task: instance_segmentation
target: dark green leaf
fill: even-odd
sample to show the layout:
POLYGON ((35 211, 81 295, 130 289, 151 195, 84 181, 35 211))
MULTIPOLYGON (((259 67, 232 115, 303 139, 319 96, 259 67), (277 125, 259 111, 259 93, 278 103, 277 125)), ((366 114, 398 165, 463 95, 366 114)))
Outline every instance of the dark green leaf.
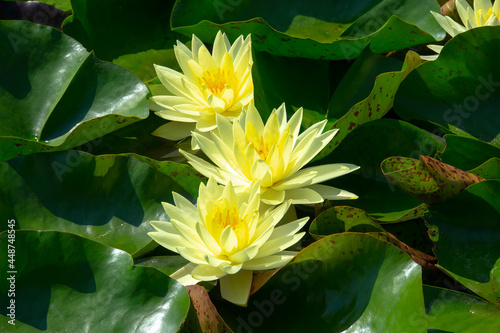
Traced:
POLYGON ((16 157, 42 151, 63 150, 77 146, 144 118, 149 114, 145 98, 147 91, 146 87, 132 74, 115 65, 97 60, 93 54, 89 54, 79 43, 55 29, 22 21, 0 21, 0 118, 0 162, 16 157))
MULTIPOLYGON (((190 305, 188 293, 184 287, 155 269, 144 267, 133 267, 132 257, 124 252, 68 233, 29 231, 17 231, 15 235, 15 297, 8 297, 9 281, 4 278, 0 284, 1 293, 2 315, 0 321, 0 329, 4 332, 11 332, 14 327, 6 321, 10 319, 5 316, 10 299, 15 299, 16 331, 23 332, 131 332, 177 332, 186 317, 190 305)), ((3 232, 0 237, 1 246, 6 250, 8 243, 7 233, 3 232)), ((11 271, 6 260, 2 260, 0 266, 3 272, 11 271)))
POLYGON ((427 62, 418 68, 405 79, 397 93, 394 107, 396 112, 406 120, 417 119, 430 121, 438 124, 460 135, 469 134, 482 140, 493 143, 498 146, 500 142, 500 117, 498 117, 498 104, 500 97, 500 64, 494 55, 500 52, 500 45, 499 40, 500 26, 482 27, 464 32, 451 39, 444 47, 437 60, 427 62))
POLYGON ((439 238, 436 244, 435 254, 439 261, 439 266, 459 282, 480 296, 494 303, 499 303, 500 299, 500 242, 500 230, 498 226, 500 219, 500 180, 485 180, 469 187, 455 197, 430 207, 430 212, 426 217, 427 222, 438 228, 439 238))
POLYGON ((421 283, 421 268, 407 255, 392 245, 366 234, 348 233, 341 233, 325 237, 302 250, 292 262, 280 270, 257 292, 251 296, 248 307, 244 309, 224 303, 217 303, 219 312, 235 332, 247 332, 251 330, 261 332, 360 332, 364 331, 377 332, 398 332, 402 331, 425 332, 425 326, 413 324, 425 319, 421 283))
POLYGON ((333 124, 332 128, 338 128, 339 132, 334 138, 331 143, 322 150, 315 159, 321 158, 327 155, 336 148, 341 141, 354 129, 360 125, 383 117, 392 107, 395 94, 402 80, 417 66, 421 63, 419 56, 415 53, 411 51, 406 54, 405 62, 401 71, 384 73, 377 76, 374 83, 373 89, 367 98, 359 102, 350 108, 349 111, 340 118, 333 124))
POLYGON ((86 48, 94 50, 99 58, 110 61, 122 55, 146 51, 153 49, 160 50, 172 48, 178 38, 186 40, 178 34, 170 31, 169 21, 174 0, 150 0, 145 5, 133 0, 109 0, 105 1, 95 0, 72 0, 73 14, 65 22, 63 26, 64 32, 81 42, 86 48))
MULTIPOLYGON (((3 184, 0 190, 0 219, 16 219, 17 223, 16 228, 23 229, 49 230, 70 232, 126 251, 132 254, 148 244, 152 239, 146 233, 154 229, 148 223, 152 220, 169 220, 160 202, 172 202, 172 190, 189 197, 185 190, 194 190, 188 186, 184 190, 178 183, 191 182, 195 173, 190 167, 170 162, 159 163, 153 160, 142 162, 144 158, 139 156, 113 155, 94 156, 76 151, 60 153, 31 155, 0 164, 0 178, 3 184)), ((196 194, 199 184, 199 179, 191 183, 196 183, 196 194)), ((5 230, 7 226, 3 224, 0 230, 5 230)))
POLYGON ((440 155, 443 162, 453 165, 463 170, 470 170, 477 167, 493 157, 500 158, 500 148, 476 139, 453 135, 445 135, 446 143, 446 148, 442 154, 440 155))
MULTIPOLYGON (((476 333, 492 332, 496 332, 500 331, 500 312, 498 307, 479 298, 462 293, 441 288, 423 285, 424 296, 427 318, 427 327, 430 329, 440 329, 444 331, 476 333)), ((425 325, 424 321, 421 325, 425 325)))
POLYGON ((358 1, 354 4, 349 1, 323 1, 309 2, 298 0, 290 1, 282 0, 270 2, 262 0, 250 1, 207 0, 202 1, 178 0, 173 8, 172 25, 174 30, 186 35, 195 34, 206 42, 212 41, 218 30, 223 30, 233 39, 240 35, 252 34, 253 46, 256 50, 268 52, 275 55, 291 57, 300 57, 316 59, 355 59, 368 44, 374 53, 382 53, 444 38, 444 33, 431 15, 430 10, 439 11, 439 7, 434 1, 426 0, 415 6, 413 2, 408 0, 392 0, 384 1, 372 0, 358 1))
POLYGON ((421 155, 433 155, 444 147, 443 143, 429 133, 405 122, 387 119, 382 119, 365 124, 353 130, 333 152, 319 162, 323 164, 330 163, 351 163, 362 167, 357 171, 325 183, 358 194, 358 199, 331 202, 337 205, 346 205, 356 207, 361 209, 380 222, 393 222, 409 220, 422 216, 427 207, 387 180, 380 168, 380 164, 385 158, 395 155, 414 157, 421 155))

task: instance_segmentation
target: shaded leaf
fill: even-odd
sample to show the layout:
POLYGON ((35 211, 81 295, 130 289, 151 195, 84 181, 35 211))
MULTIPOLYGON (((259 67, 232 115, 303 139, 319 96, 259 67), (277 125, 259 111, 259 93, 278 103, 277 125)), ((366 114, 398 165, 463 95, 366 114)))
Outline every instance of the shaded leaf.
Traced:
POLYGON ((171 256, 156 256, 144 258, 139 259, 135 261, 134 265, 137 266, 151 267, 155 268, 163 273, 168 276, 169 276, 190 262, 179 255, 173 255, 171 256))
POLYGON ((325 182, 325 184, 344 189, 360 196, 355 200, 346 200, 332 201, 332 204, 356 207, 363 210, 380 223, 405 221, 421 217, 427 208, 425 204, 408 194, 388 180, 383 174, 379 164, 385 159, 396 154, 402 156, 417 157, 422 154, 432 155, 445 147, 439 139, 427 132, 406 122, 389 119, 382 119, 364 124, 353 130, 332 153, 323 159, 315 162, 324 164, 331 163, 349 163, 360 166, 359 170, 350 174, 325 182))
POLYGON ((427 62, 418 68, 405 79, 396 95, 394 110, 405 120, 419 119, 433 122, 459 135, 465 135, 469 134, 480 139, 498 146, 500 142, 500 117, 497 116, 500 97, 500 65, 493 55, 498 53, 500 49, 499 38, 500 26, 492 26, 469 30, 454 37, 445 45, 437 60, 427 62))
MULTIPOLYGON (((424 297, 426 310, 427 326, 430 329, 440 329, 445 331, 460 332, 466 331, 471 333, 496 332, 500 330, 500 312, 498 307, 479 298, 466 294, 450 290, 424 285, 424 297)), ((421 324, 426 325, 425 320, 421 324)))
POLYGON ((327 155, 336 148, 345 137, 354 129, 360 125, 383 117, 392 107, 394 96, 402 80, 417 66, 421 63, 421 59, 416 53, 409 51, 406 55, 402 70, 397 72, 391 72, 378 75, 376 79, 372 90, 368 97, 351 107, 348 112, 335 122, 330 128, 338 128, 339 132, 327 146, 319 153, 315 159, 319 159, 327 155))
POLYGON ((261 115, 265 119, 270 115, 272 110, 279 107, 282 103, 286 103, 288 116, 291 116, 295 110, 301 107, 305 109, 306 116, 304 118, 303 124, 306 128, 316 121, 312 119, 308 122, 307 113, 312 111, 324 119, 328 105, 328 102, 330 94, 328 72, 330 63, 326 61, 296 58, 289 58, 272 55, 265 52, 254 52, 254 63, 252 67, 252 75, 254 82, 254 92, 255 104, 261 115))
POLYGON ((22 21, 2 21, 0 25, 0 115, 0 162, 16 157, 43 151, 63 150, 77 146, 141 119, 146 118, 149 113, 145 99, 147 88, 132 74, 115 65, 98 60, 73 39, 52 28, 22 21))
POLYGON ((500 220, 500 180, 485 180, 469 187, 458 195, 443 202, 433 205, 426 219, 428 223, 437 227, 439 237, 434 251, 439 261, 439 267, 476 294, 494 303, 500 303, 500 284, 500 231, 498 224, 500 220))
MULTIPOLYGON (((115 155, 94 156, 76 151, 32 155, 0 163, 0 177, 3 185, 0 190, 0 217, 5 220, 14 218, 17 222, 16 228, 21 229, 49 230, 70 232, 126 251, 132 254, 142 248, 152 240, 146 233, 154 229, 148 223, 152 220, 169 220, 160 202, 173 202, 172 191, 190 197, 176 181, 189 181, 184 173, 182 180, 174 173, 185 167, 172 162, 161 165, 162 172, 141 161, 142 157, 115 155)), ((3 224, 0 230, 5 230, 7 226, 3 224)))
POLYGON ((499 179, 500 181, 500 159, 498 158, 492 158, 487 161, 476 168, 473 169, 469 171, 471 173, 479 176, 480 177, 487 179, 499 179))
POLYGON ((411 328, 413 332, 425 332, 425 326, 412 326, 412 320, 425 319, 421 286, 420 267, 401 251, 392 245, 366 234, 350 233, 341 233, 325 237, 302 250, 291 263, 279 270, 259 291, 252 295, 246 309, 231 305, 226 302, 216 304, 223 317, 234 331, 243 331, 274 332, 278 331, 295 332, 309 331, 313 332, 334 331, 359 332, 363 330, 381 332, 400 331, 411 328))
MULTIPOLYGON (((109 332, 113 331, 128 332, 132 328, 137 331, 158 332, 177 332, 189 310, 189 295, 184 287, 155 269, 140 267, 133 267, 131 256, 124 252, 68 233, 31 231, 17 231, 15 239, 16 253, 15 261, 16 309, 16 331, 29 332, 47 331, 52 332, 109 332)), ((3 278, 0 284, 1 292, 2 315, 0 319, 0 329, 4 332, 10 332, 14 326, 7 323, 6 311, 9 300, 8 293, 9 281, 3 278)), ((7 248, 7 233, 3 232, 0 238, 2 248, 7 248)), ((8 271, 7 260, 1 262, 2 271, 8 271)))
POLYGON ((109 0, 104 2, 97 0, 72 0, 73 14, 64 22, 63 29, 65 33, 76 39, 87 48, 94 50, 98 58, 110 61, 122 55, 147 51, 151 49, 160 50, 172 48, 177 39, 186 40, 182 36, 170 30, 169 21, 174 0, 151 0, 145 5, 139 5, 135 0, 109 0))
MULTIPOLYGON (((68 4, 63 4, 62 8, 52 6, 54 1, 35 1, 8 1, 0 1, 0 20, 24 20, 39 24, 51 26, 60 30, 61 30, 61 26, 64 20, 69 14, 65 12, 71 9, 71 7, 68 0, 67 0, 68 4)), ((66 0, 59 0, 62 2, 66 0)))
POLYGON ((355 59, 368 44, 374 53, 382 53, 405 48, 411 46, 444 38, 444 33, 430 14, 429 10, 440 11, 435 1, 425 0, 418 6, 407 0, 393 0, 385 1, 371 0, 359 1, 355 3, 344 1, 317 1, 313 3, 299 0, 289 1, 282 0, 271 2, 261 0, 253 1, 213 1, 209 0, 201 1, 177 0, 173 10, 172 21, 173 30, 189 36, 193 33, 206 42, 212 41, 219 30, 225 31, 232 40, 241 35, 252 34, 253 47, 257 50, 281 56, 336 60, 341 59, 355 59))
POLYGON ((446 148, 440 156, 443 162, 453 165, 463 170, 469 170, 477 167, 493 157, 500 158, 500 148, 476 139, 453 135, 445 135, 446 143, 446 148))
POLYGON ((421 155, 419 160, 409 158, 397 157, 392 157, 384 160, 381 165, 382 170, 385 176, 392 182, 404 190, 418 199, 428 204, 443 201, 456 195, 472 184, 482 181, 485 179, 474 174, 466 172, 427 156, 421 155))

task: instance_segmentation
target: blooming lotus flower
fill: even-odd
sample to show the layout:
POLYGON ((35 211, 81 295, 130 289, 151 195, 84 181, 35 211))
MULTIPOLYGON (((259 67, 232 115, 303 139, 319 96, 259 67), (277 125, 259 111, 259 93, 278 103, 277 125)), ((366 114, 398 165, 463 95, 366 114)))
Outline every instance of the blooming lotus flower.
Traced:
POLYGON ((302 108, 298 109, 288 122, 284 104, 273 111, 265 125, 255 107, 251 103, 248 110, 244 110, 232 125, 223 117, 217 117, 217 129, 205 134, 193 133, 193 137, 205 155, 217 165, 215 166, 198 157, 180 150, 196 170, 208 177, 212 177, 222 184, 232 183, 237 189, 246 188, 252 182, 260 182, 261 190, 261 200, 267 205, 276 205, 291 199, 293 204, 306 204, 319 203, 326 199, 334 200, 358 198, 354 194, 336 188, 318 184, 319 183, 352 172, 360 167, 350 164, 330 164, 301 169, 309 162, 328 144, 339 130, 335 129, 322 133, 327 121, 325 120, 313 125, 299 135, 300 126, 302 121, 302 108))
POLYGON ((159 95, 149 98, 149 108, 159 116, 172 121, 157 129, 153 134, 172 140, 177 140, 189 136, 194 129, 203 132, 208 131, 216 127, 216 114, 221 115, 231 120, 238 116, 243 108, 253 100, 253 84, 251 72, 252 63, 250 34, 245 40, 241 35, 231 46, 225 34, 219 31, 215 39, 212 54, 194 34, 192 38, 192 51, 178 40, 174 50, 177 60, 182 70, 183 74, 169 68, 157 65, 155 67, 159 79, 171 95, 159 95))
MULTIPOLYGON (((486 26, 493 26, 500 25, 500 1, 494 1, 493 6, 490 0, 474 0, 474 9, 469 5, 466 0, 456 0, 455 5, 461 20, 464 25, 458 23, 448 16, 444 16, 435 12, 431 11, 432 14, 443 29, 452 37, 454 37, 458 34, 477 27, 486 26)), ((438 45, 428 45, 429 48, 439 54, 444 46, 438 45)), ((422 56, 423 59, 428 60, 435 60, 438 55, 433 55, 429 56, 422 56)))
POLYGON ((290 202, 286 202, 274 209, 269 210, 263 215, 259 215, 260 196, 258 183, 252 184, 247 190, 237 194, 230 181, 225 187, 217 184, 211 177, 206 185, 200 184, 197 207, 177 193, 173 193, 175 205, 163 203, 171 222, 155 221, 150 222, 157 231, 148 233, 156 242, 170 250, 178 253, 192 263, 179 270, 195 279, 180 276, 177 272, 173 274, 183 283, 192 284, 201 281, 211 281, 219 279, 222 297, 238 305, 247 305, 254 270, 265 270, 278 268, 290 261, 297 252, 284 251, 302 238, 305 232, 297 233, 307 222, 308 217, 275 227, 290 206, 290 202))

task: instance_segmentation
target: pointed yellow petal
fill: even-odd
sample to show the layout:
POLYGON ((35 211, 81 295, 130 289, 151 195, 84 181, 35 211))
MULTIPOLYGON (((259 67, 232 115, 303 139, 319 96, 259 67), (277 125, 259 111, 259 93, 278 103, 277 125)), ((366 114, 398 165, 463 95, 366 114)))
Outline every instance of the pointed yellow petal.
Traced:
POLYGON ((194 278, 199 280, 202 281, 211 281, 216 280, 226 275, 221 269, 208 265, 203 265, 201 264, 192 270, 191 274, 194 278))
POLYGON ((151 135, 155 136, 169 140, 176 141, 182 139, 191 135, 191 133, 196 127, 195 123, 191 122, 187 123, 188 122, 170 122, 163 125, 156 129, 151 135))

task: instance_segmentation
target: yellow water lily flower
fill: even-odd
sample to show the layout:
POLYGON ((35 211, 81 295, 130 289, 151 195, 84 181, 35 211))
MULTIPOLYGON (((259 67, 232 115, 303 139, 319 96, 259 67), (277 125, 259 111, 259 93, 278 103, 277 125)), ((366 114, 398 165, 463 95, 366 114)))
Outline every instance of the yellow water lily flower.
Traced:
MULTIPOLYGON (((492 6, 491 0, 474 0, 473 8, 468 4, 466 0, 456 0, 455 5, 463 25, 458 23, 448 16, 444 16, 432 11, 431 12, 441 27, 452 37, 454 37, 458 34, 474 28, 485 26, 493 26, 500 25, 500 1, 496 0, 492 6)), ((439 54, 444 46, 438 45, 428 45, 429 48, 439 54)), ((435 60, 438 55, 433 55, 429 56, 422 56, 423 59, 428 60, 435 60)))
POLYGON ((307 217, 276 227, 278 223, 290 206, 290 201, 259 215, 260 195, 260 187, 258 183, 253 184, 245 191, 236 193, 230 181, 226 186, 219 185, 211 177, 206 185, 200 184, 197 208, 187 199, 174 192, 173 196, 175 205, 163 203, 164 208, 170 218, 170 222, 158 221, 150 222, 157 231, 148 233, 157 243, 172 251, 176 252, 192 263, 172 275, 180 282, 187 285, 203 281, 213 281, 219 279, 222 298, 239 305, 247 305, 254 270, 266 270, 281 267, 292 259, 297 253, 285 250, 301 239, 305 232, 297 233, 307 222, 307 217))
POLYGON ((160 81, 168 91, 169 95, 155 95, 148 100, 149 108, 159 116, 172 121, 156 130, 153 134, 172 140, 177 140, 189 136, 194 129, 203 132, 208 131, 216 127, 216 114, 221 115, 231 120, 238 116, 244 107, 253 100, 253 84, 251 70, 252 66, 251 41, 250 35, 244 39, 242 35, 231 45, 226 35, 219 31, 216 37, 211 54, 205 45, 193 34, 192 41, 192 51, 178 40, 174 48, 175 55, 182 70, 183 74, 166 67, 155 65, 156 72, 160 81))
POLYGON ((284 104, 277 109, 273 110, 265 125, 255 107, 251 103, 232 124, 223 117, 217 117, 217 129, 205 134, 193 133, 193 137, 201 149, 215 166, 198 157, 180 150, 194 168, 207 177, 214 177, 220 184, 226 184, 231 181, 236 188, 246 188, 250 183, 259 181, 261 188, 261 200, 267 205, 276 205, 291 199, 293 204, 306 204, 319 203, 326 199, 332 200, 357 198, 357 196, 349 192, 332 187, 318 184, 324 181, 344 175, 360 168, 351 164, 332 164, 302 168, 316 156, 332 139, 339 130, 335 129, 322 133, 327 120, 314 124, 299 135, 300 126, 302 121, 302 108, 298 109, 288 122, 284 104))

